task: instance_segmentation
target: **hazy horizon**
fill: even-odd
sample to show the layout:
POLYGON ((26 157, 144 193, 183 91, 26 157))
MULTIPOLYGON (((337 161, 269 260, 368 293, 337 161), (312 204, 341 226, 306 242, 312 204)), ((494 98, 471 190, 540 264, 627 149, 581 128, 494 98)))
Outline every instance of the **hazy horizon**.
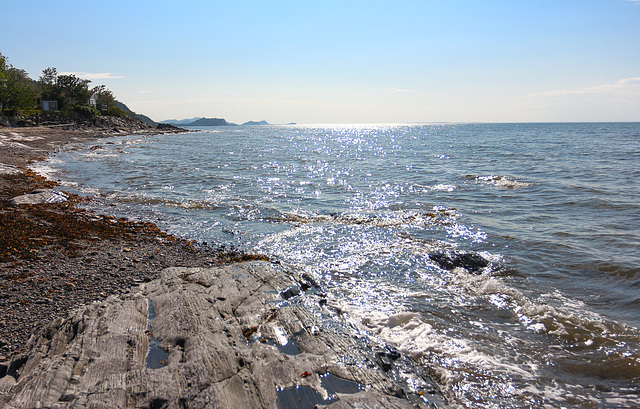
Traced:
MULTIPOLYGON (((638 123, 640 120, 636 121, 521 121, 505 122, 463 121, 416 121, 394 122, 316 122, 308 123, 291 121, 286 123, 277 123, 266 120, 269 123, 266 125, 285 125, 316 126, 334 126, 338 127, 359 126, 385 126, 408 125, 453 125, 476 124, 560 124, 617 123, 638 123)), ((226 119, 224 118, 217 118, 209 116, 210 117, 178 118, 167 118, 158 120, 155 122, 182 121, 192 119, 196 120, 201 118, 212 119, 226 119)), ((241 126, 248 122, 256 122, 259 120, 244 120, 240 122, 234 122, 228 121, 230 126, 241 126)), ((260 126, 264 124, 250 124, 246 126, 260 126)), ((212 125, 206 127, 215 127, 220 125, 212 125)), ((184 124, 181 126, 189 126, 189 124, 184 124)))
POLYGON ((56 2, 5 2, 0 50, 13 66, 24 69, 36 80, 47 66, 91 80, 93 85, 103 84, 133 110, 157 121, 198 117, 218 117, 234 123, 263 120, 273 124, 475 122, 490 123, 545 122, 640 122, 640 0, 580 0, 524 2, 505 1, 477 2, 465 1, 443 2, 411 0, 399 3, 373 1, 307 3, 280 1, 223 3, 203 1, 146 3, 117 1, 101 4, 63 0, 56 2))

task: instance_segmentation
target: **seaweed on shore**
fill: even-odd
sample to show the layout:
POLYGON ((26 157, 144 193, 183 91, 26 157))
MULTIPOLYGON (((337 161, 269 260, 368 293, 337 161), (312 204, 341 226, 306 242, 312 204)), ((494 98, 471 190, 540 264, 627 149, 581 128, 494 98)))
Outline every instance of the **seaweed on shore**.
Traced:
MULTIPOLYGON (((0 175, 0 263, 17 264, 39 259, 43 249, 57 249, 72 257, 76 256, 86 245, 104 240, 121 242, 151 240, 180 243, 184 251, 196 251, 196 243, 186 240, 182 240, 160 230, 155 224, 148 222, 136 222, 123 218, 101 215, 76 207, 80 203, 89 200, 80 196, 68 194, 69 200, 59 203, 50 203, 34 205, 13 205, 8 202, 10 198, 28 193, 36 189, 56 187, 57 183, 49 180, 24 167, 22 173, 14 175, 0 175)), ((269 261, 267 256, 247 253, 233 249, 221 248, 216 249, 218 263, 223 264, 260 260, 269 261)))
POLYGON ((52 203, 33 205, 13 205, 8 202, 10 198, 30 192, 36 189, 56 187, 56 183, 46 179, 25 168, 21 174, 1 176, 0 186, 0 263, 24 261, 38 259, 42 248, 55 247, 71 255, 75 254, 84 244, 106 239, 110 240, 129 241, 145 238, 157 238, 170 241, 177 241, 178 239, 161 231, 158 227, 151 223, 129 221, 123 218, 117 219, 111 216, 97 215, 75 206, 86 200, 76 195, 69 195, 69 200, 61 203, 52 203))

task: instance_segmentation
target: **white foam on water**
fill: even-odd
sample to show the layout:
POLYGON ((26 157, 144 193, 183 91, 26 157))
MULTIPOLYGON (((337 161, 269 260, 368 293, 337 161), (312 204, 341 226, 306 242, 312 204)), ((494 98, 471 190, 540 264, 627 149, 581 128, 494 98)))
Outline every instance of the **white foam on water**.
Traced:
POLYGON ((483 184, 488 184, 504 188, 508 188, 517 189, 526 187, 534 185, 532 183, 519 181, 515 178, 511 176, 489 175, 485 176, 476 176, 476 182, 483 184))
MULTIPOLYGON (((401 352, 415 359, 434 354, 439 355, 439 359, 452 361, 456 361, 458 367, 462 364, 488 370, 497 370, 509 372, 530 380, 535 376, 532 372, 536 369, 535 364, 526 369, 522 367, 506 361, 498 357, 488 355, 477 350, 473 345, 471 341, 452 337, 445 334, 440 331, 435 331, 432 325, 425 321, 420 314, 412 312, 401 312, 389 315, 383 313, 376 312, 362 315, 361 323, 375 335, 401 352)), ((352 309, 350 313, 355 313, 352 309)))
POLYGON ((119 157, 119 155, 127 152, 107 153, 110 151, 106 151, 102 150, 100 151, 92 151, 85 153, 81 154, 80 156, 84 158, 115 158, 119 157))
POLYGON ((60 175, 60 171, 59 166, 65 163, 61 160, 56 158, 49 158, 44 161, 34 162, 28 165, 27 167, 41 176, 47 178, 45 179, 53 180, 60 175))
POLYGON ((499 389, 502 396, 514 396, 521 392, 511 379, 517 379, 519 383, 537 378, 538 367, 534 364, 520 365, 491 352, 482 352, 475 346, 473 340, 460 338, 449 334, 441 328, 437 329, 419 313, 408 311, 386 312, 378 310, 373 312, 371 306, 364 308, 345 302, 341 307, 349 316, 354 323, 371 334, 371 336, 393 347, 406 356, 424 363, 425 366, 429 367, 448 393, 459 397, 465 394, 460 389, 477 387, 483 378, 493 379, 492 388, 499 389))
MULTIPOLYGON (((397 313, 392 315, 377 312, 365 316, 361 319, 361 323, 374 334, 389 344, 398 348, 398 350, 412 357, 417 358, 421 356, 428 351, 440 348, 439 341, 433 334, 433 328, 430 324, 423 322, 419 314, 408 312, 397 313)), ((351 314, 355 313, 352 309, 351 314)))
POLYGON ((509 310, 515 313, 522 324, 528 329, 534 332, 547 334, 565 341, 581 343, 586 346, 600 345, 612 342, 620 334, 634 333, 638 330, 607 320, 599 314, 589 310, 584 303, 568 297, 556 290, 551 294, 545 294, 537 300, 529 298, 521 291, 507 284, 498 278, 486 274, 472 275, 462 269, 454 269, 451 273, 451 289, 473 297, 480 297, 487 300, 498 309, 509 310))
POLYGON ((101 193, 99 189, 97 188, 83 186, 78 188, 78 184, 75 182, 62 182, 61 184, 65 186, 76 187, 81 193, 93 196, 99 196, 101 193))
MULTIPOLYGON (((472 340, 457 338, 435 328, 418 313, 409 311, 390 313, 366 311, 347 306, 343 306, 353 320, 374 337, 395 348, 402 353, 425 364, 431 370, 448 394, 469 407, 488 408, 501 408, 501 399, 508 398, 513 402, 530 402, 533 407, 558 407, 555 403, 569 400, 583 404, 598 404, 597 399, 584 393, 584 385, 563 385, 555 388, 547 383, 540 383, 541 369, 539 364, 532 362, 523 362, 517 363, 507 357, 501 357, 493 351, 480 351, 472 340)), ((619 402, 629 402, 629 399, 618 399, 619 402)))
MULTIPOLYGON (((619 354, 617 347, 609 345, 618 338, 615 332, 625 330, 609 323, 598 314, 588 311, 585 304, 566 297, 558 290, 538 300, 531 298, 512 286, 502 278, 487 274, 473 275, 460 267, 450 271, 423 271, 420 275, 432 285, 435 292, 415 291, 386 284, 366 282, 356 275, 342 285, 345 293, 338 297, 340 309, 347 312, 353 323, 379 340, 431 368, 445 388, 462 401, 474 402, 473 396, 484 401, 473 407, 497 408, 501 405, 485 400, 491 395, 512 398, 519 402, 562 402, 568 400, 579 402, 596 402, 595 397, 584 393, 584 385, 576 385, 571 397, 567 395, 570 386, 551 388, 538 381, 545 369, 544 359, 531 358, 532 351, 520 351, 525 340, 500 329, 494 330, 490 323, 470 320, 468 324, 477 328, 479 333, 475 336, 462 329, 451 332, 438 320, 407 309, 407 299, 422 299, 428 301, 438 291, 452 305, 459 304, 460 308, 486 301, 496 309, 512 311, 516 319, 511 327, 519 322, 521 330, 551 336, 562 346, 566 341, 589 348, 613 348, 610 353, 619 354), (487 342, 499 342, 497 349, 487 349, 487 342), (482 386, 489 381, 491 386, 485 391, 482 386), (528 382, 532 383, 529 389, 522 389, 528 382)), ((482 251, 482 256, 493 262, 503 261, 501 256, 482 251)), ((416 244, 407 239, 397 248, 410 248, 416 244)), ((542 356, 548 352, 539 351, 542 356)))
POLYGON ((452 192, 457 189, 457 186, 449 184, 440 184, 432 186, 429 190, 431 191, 435 191, 452 192))

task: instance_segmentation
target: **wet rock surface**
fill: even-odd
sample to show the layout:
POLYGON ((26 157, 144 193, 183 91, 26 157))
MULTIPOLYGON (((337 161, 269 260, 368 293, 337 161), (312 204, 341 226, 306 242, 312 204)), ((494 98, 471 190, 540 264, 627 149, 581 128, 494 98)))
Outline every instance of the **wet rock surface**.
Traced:
MULTIPOLYGON (((62 408, 166 407, 195 408, 298 408, 313 407, 358 408, 365 407, 410 408, 446 407, 446 403, 426 376, 420 388, 410 388, 400 382, 392 367, 381 369, 376 362, 376 354, 372 347, 328 306, 319 306, 317 293, 303 292, 286 300, 281 296, 283 289, 306 282, 293 271, 284 272, 267 262, 255 261, 210 268, 168 268, 161 271, 159 279, 143 284, 130 294, 110 297, 77 310, 66 319, 58 319, 29 341, 28 350, 0 369, 0 403, 5 408, 57 407, 62 408), (159 346, 166 354, 166 362, 150 367, 146 359, 152 338, 159 341, 159 346), (286 354, 266 339, 284 343, 294 339, 299 350, 296 354, 286 354), (154 307, 151 327, 149 305, 154 307)), ((400 363, 404 358, 392 355, 400 363)), ((396 365, 391 358, 388 365, 396 365)))
POLYGON ((478 274, 482 272, 482 269, 490 265, 490 262, 479 254, 475 253, 438 252, 429 254, 430 259, 434 261, 442 268, 448 270, 452 270, 455 268, 463 268, 474 274, 478 274))

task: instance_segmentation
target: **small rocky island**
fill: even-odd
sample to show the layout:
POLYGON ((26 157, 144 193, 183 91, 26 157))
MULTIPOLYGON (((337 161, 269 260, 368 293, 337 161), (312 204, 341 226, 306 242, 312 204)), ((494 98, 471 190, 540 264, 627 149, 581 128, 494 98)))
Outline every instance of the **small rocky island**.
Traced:
POLYGON ((182 125, 185 126, 232 126, 236 124, 227 122, 224 118, 201 118, 192 122, 182 125))
POLYGON ((249 126, 270 125, 269 124, 266 120, 263 120, 259 121, 249 121, 242 124, 242 125, 249 126))

